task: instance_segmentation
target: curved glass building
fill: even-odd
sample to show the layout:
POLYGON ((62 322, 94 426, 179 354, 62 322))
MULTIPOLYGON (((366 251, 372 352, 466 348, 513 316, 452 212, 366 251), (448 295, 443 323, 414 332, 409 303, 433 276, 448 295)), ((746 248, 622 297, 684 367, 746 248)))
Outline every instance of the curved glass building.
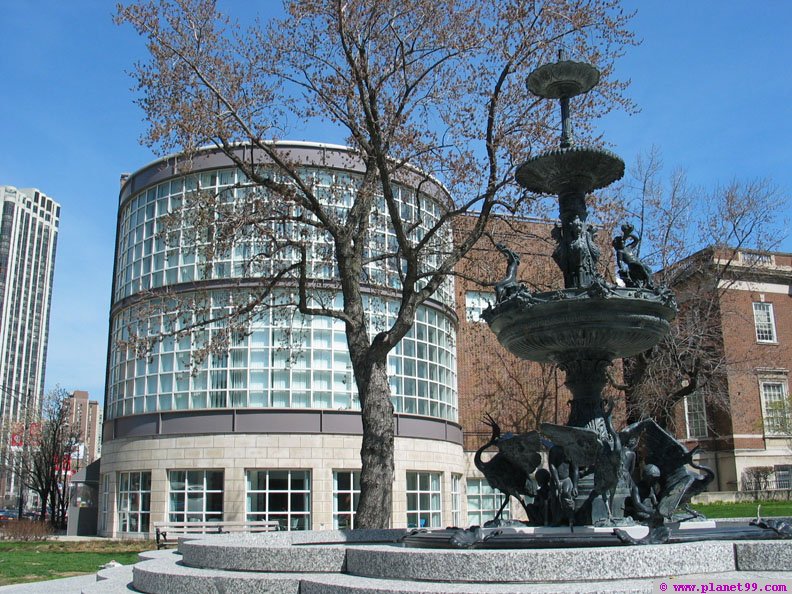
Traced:
MULTIPOLYGON (((328 307, 341 308, 330 239, 317 227, 276 221, 253 232, 240 232, 224 250, 210 252, 187 216, 210 203, 215 211, 246 208, 259 191, 262 200, 273 200, 251 185, 228 157, 211 148, 195 156, 186 175, 174 156, 159 160, 126 177, 120 193, 110 329, 100 503, 99 534, 117 536, 150 535, 155 521, 278 520, 284 529, 316 529, 352 526, 359 485, 361 420, 343 324, 329 317, 303 316, 288 304, 294 299, 294 284, 285 279, 267 296, 267 302, 230 334, 225 324, 195 324, 230 312, 247 296, 256 279, 272 276, 299 257, 288 241, 275 251, 276 240, 300 237, 306 246, 314 301, 328 307)), ((453 282, 449 280, 417 313, 415 327, 390 354, 388 361, 397 435, 393 527, 438 526, 458 523, 461 478, 464 472, 456 383, 456 327, 453 282)), ((350 207, 360 186, 362 166, 345 147, 283 142, 279 147, 301 167, 302 176, 340 217, 350 207)), ((396 242, 382 203, 374 208, 366 253, 372 258, 364 280, 365 301, 372 333, 391 324, 399 305, 399 271, 391 260, 375 260, 396 242)), ((443 188, 418 172, 406 170, 395 187, 403 218, 417 239, 436 223, 449 197, 443 188)), ((237 152, 278 179, 279 169, 242 144, 237 152)), ((450 229, 442 241, 453 242, 450 229)))

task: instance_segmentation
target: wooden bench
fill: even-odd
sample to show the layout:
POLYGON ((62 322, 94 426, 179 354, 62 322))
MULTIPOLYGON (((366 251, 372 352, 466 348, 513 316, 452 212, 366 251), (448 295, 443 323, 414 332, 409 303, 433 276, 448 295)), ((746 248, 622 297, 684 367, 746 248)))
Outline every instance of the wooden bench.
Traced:
POLYGON ((276 531, 280 529, 280 525, 278 521, 257 520, 259 521, 220 521, 198 522, 154 522, 157 549, 160 549, 170 544, 176 544, 179 536, 198 534, 220 534, 234 532, 241 532, 250 533, 276 531))

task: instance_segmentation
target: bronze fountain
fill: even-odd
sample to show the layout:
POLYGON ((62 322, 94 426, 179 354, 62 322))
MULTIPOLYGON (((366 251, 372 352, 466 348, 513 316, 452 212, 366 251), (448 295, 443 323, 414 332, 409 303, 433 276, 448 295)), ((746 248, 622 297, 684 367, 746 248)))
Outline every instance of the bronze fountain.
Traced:
POLYGON ((650 418, 616 431, 612 422, 613 402, 602 399, 608 370, 616 359, 633 356, 654 347, 669 330, 678 310, 673 291, 654 282, 650 268, 636 256, 639 239, 630 224, 624 224, 612 243, 616 256, 618 282, 610 283, 597 270, 601 251, 589 220, 585 196, 622 178, 625 162, 608 150, 575 144, 572 134, 568 100, 591 90, 599 81, 599 72, 591 65, 565 60, 561 55, 558 62, 540 67, 528 76, 527 87, 536 96, 560 101, 562 130, 559 148, 542 153, 516 168, 516 182, 531 193, 559 196, 559 223, 552 231, 556 246, 552 256, 564 277, 564 289, 534 293, 516 279, 520 255, 501 243, 495 247, 507 258, 507 275, 495 285, 496 303, 481 314, 503 347, 518 357, 531 361, 556 363, 564 372, 572 397, 567 425, 542 423, 539 430, 517 435, 504 434, 490 415, 485 422, 492 428, 492 437, 476 454, 475 463, 493 487, 519 500, 528 518, 527 522, 501 520, 500 513, 483 527, 453 528, 437 531, 416 530, 403 537, 404 544, 416 547, 539 548, 792 537, 792 527, 785 523, 757 521, 747 526, 724 527, 702 521, 700 529, 677 530, 680 520, 701 520, 701 516, 685 505, 693 495, 702 492, 715 476, 711 470, 694 462, 693 453, 650 418), (487 462, 481 454, 489 447, 498 447, 498 453, 487 462))

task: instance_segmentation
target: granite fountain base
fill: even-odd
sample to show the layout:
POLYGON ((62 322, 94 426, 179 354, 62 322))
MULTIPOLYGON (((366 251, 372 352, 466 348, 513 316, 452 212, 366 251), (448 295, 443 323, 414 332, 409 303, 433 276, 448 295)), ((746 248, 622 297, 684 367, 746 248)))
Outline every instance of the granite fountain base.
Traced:
POLYGON ((283 594, 386 594, 427 592, 437 594, 513 594, 526 592, 651 593, 654 579, 681 575, 688 579, 701 579, 754 581, 758 579, 792 579, 792 541, 723 541, 620 547, 508 550, 449 550, 406 548, 398 542, 404 530, 365 531, 319 531, 221 535, 181 538, 177 550, 154 551, 140 555, 142 560, 131 568, 123 567, 100 571, 97 583, 83 590, 84 594, 143 592, 154 594, 226 594, 264 592, 283 594))

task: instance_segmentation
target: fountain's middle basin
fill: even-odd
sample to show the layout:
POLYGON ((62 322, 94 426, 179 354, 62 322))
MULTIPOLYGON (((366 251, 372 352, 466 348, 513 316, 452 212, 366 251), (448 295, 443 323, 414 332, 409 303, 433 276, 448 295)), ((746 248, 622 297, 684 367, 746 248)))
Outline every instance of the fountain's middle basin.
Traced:
POLYGON ((579 357, 608 360, 635 355, 656 345, 668 331, 676 312, 673 306, 653 291, 645 289, 617 289, 610 289, 608 296, 593 296, 579 290, 570 290, 517 296, 498 305, 485 313, 485 317, 502 345, 519 358, 540 362, 560 362, 579 357))

